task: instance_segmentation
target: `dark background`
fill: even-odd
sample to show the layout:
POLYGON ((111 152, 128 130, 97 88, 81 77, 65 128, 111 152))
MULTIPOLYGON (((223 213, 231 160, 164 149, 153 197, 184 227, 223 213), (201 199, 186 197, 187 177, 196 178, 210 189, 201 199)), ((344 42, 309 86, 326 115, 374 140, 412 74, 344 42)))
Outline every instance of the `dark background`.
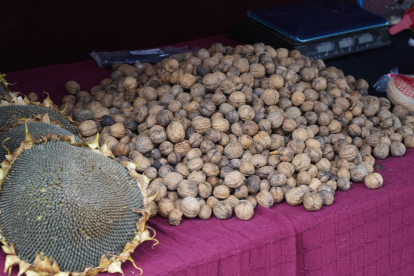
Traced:
MULTIPOLYGON (((189 0, 179 1, 142 1, 137 0, 113 1, 18 1, 6 0, 1 2, 0 27, 0 72, 9 72, 60 63, 70 63, 89 59, 91 51, 110 51, 132 49, 143 49, 212 36, 221 35, 239 20, 245 16, 247 11, 306 1, 304 0, 222 0, 193 1, 189 0)), ((357 0, 346 0, 355 4, 357 0)))

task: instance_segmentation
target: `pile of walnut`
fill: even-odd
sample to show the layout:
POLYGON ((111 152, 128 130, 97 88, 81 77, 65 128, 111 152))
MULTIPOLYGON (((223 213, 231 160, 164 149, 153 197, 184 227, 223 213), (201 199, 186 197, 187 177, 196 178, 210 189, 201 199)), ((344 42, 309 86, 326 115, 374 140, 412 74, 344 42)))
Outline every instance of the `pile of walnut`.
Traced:
POLYGON ((232 48, 216 43, 209 50, 201 48, 198 52, 174 55, 156 64, 139 63, 134 65, 114 64, 111 78, 103 80, 89 92, 81 91, 78 83, 71 81, 66 86, 68 93, 61 107, 78 122, 81 134, 89 142, 95 140, 96 134, 100 133, 100 144, 107 140, 116 157, 121 160, 130 160, 138 164, 137 170, 152 179, 149 188, 149 195, 157 195, 152 203, 152 217, 157 214, 168 219, 171 225, 178 225, 182 217, 209 219, 212 213, 219 219, 229 219, 234 212, 239 219, 247 220, 252 217, 257 204, 268 208, 284 200, 291 205, 303 205, 308 211, 317 211, 324 205, 332 205, 336 189, 348 191, 352 182, 365 182, 368 188, 375 189, 384 184, 381 175, 373 172, 374 158, 383 159, 390 155, 403 156, 407 148, 414 148, 414 117, 403 107, 397 106, 390 112, 390 102, 385 98, 379 98, 367 95, 368 83, 362 79, 356 80, 334 67, 327 68, 322 60, 310 60, 295 50, 275 49, 260 43, 232 48))

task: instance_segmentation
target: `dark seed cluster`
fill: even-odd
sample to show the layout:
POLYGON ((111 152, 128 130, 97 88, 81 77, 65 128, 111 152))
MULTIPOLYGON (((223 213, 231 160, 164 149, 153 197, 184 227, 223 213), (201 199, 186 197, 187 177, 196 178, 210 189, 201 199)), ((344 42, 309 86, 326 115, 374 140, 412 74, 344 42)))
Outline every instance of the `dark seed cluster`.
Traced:
POLYGON ((119 163, 102 155, 92 152, 88 149, 76 147, 60 141, 48 141, 23 152, 14 163, 2 187, 0 198, 0 223, 1 233, 9 244, 13 243, 18 257, 25 261, 33 264, 36 254, 41 252, 57 261, 61 271, 81 272, 88 267, 98 267, 101 256, 106 255, 110 258, 121 253, 128 242, 132 241, 137 231, 136 224, 142 215, 134 211, 143 208, 143 198, 137 183, 119 163))

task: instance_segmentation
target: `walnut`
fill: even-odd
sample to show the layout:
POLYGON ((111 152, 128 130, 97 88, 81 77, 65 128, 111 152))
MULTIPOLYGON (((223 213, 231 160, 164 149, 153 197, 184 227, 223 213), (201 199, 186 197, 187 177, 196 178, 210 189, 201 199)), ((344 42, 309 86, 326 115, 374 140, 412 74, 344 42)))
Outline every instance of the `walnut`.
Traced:
POLYGON ((339 169, 337 173, 337 176, 340 177, 344 177, 348 179, 349 181, 351 178, 351 177, 350 173, 348 169, 342 167, 342 168, 339 169))
POLYGON ((356 158, 358 153, 358 149, 356 146, 352 145, 345 145, 340 148, 339 155, 342 159, 343 158, 348 161, 352 161, 356 158))
POLYGON ((229 197, 224 200, 224 202, 231 206, 233 210, 234 210, 234 209, 237 205, 239 203, 239 199, 234 195, 230 195, 229 197))
POLYGON ((250 161, 253 165, 254 167, 259 168, 265 166, 267 163, 267 157, 262 155, 256 154, 254 155, 253 155, 250 161))
POLYGON ((249 193, 248 187, 245 185, 243 185, 239 187, 234 190, 234 195, 239 199, 243 199, 247 197, 249 193))
POLYGON ((305 144, 302 140, 298 139, 293 139, 295 140, 290 141, 287 146, 291 149, 293 150, 294 154, 296 154, 303 153, 305 149, 305 144))
POLYGON ((109 110, 106 108, 102 107, 97 109, 93 112, 93 119, 97 121, 100 121, 102 117, 106 115, 110 115, 109 110))
POLYGON ((217 176, 219 173, 219 167, 217 165, 210 163, 205 163, 202 168, 202 171, 208 176, 217 176))
POLYGON ((163 180, 164 185, 166 185, 167 189, 173 191, 177 190, 177 187, 180 182, 183 181, 183 176, 180 174, 176 172, 174 172, 167 174, 167 175, 163 180))
POLYGON ((382 186, 383 184, 383 177, 378 173, 372 173, 366 176, 364 181, 366 186, 371 189, 376 189, 382 186))
POLYGON ((198 189, 199 195, 200 197, 205 199, 209 198, 212 194, 212 191, 213 189, 209 182, 203 182, 198 185, 198 189))
POLYGON ((203 84, 207 90, 212 91, 219 87, 220 81, 220 79, 216 76, 218 75, 212 74, 206 74, 203 78, 202 80, 203 84))
POLYGON ((297 177, 297 181, 299 184, 300 185, 309 185, 311 181, 312 178, 309 172, 307 171, 302 171, 298 173, 297 177))
POLYGON ((123 85, 125 89, 125 90, 129 90, 136 89, 138 85, 138 84, 137 80, 133 77, 126 77, 123 81, 123 85))
POLYGON ((284 118, 281 112, 277 111, 273 111, 275 112, 270 113, 267 119, 268 119, 271 124, 272 128, 274 129, 278 128, 283 124, 284 118))
POLYGON ((323 158, 315 164, 318 170, 323 170, 330 171, 331 167, 331 164, 328 159, 324 158, 323 158))
POLYGON ((240 73, 245 73, 249 71, 250 69, 249 63, 247 59, 243 58, 238 58, 234 60, 233 65, 235 67, 239 70, 240 73))
POLYGON ((127 156, 130 150, 130 149, 127 144, 119 142, 115 147, 114 146, 113 153, 115 157, 123 156, 127 156))
POLYGON ((322 91, 326 90, 327 86, 327 82, 325 78, 321 77, 318 77, 312 80, 312 88, 316 91, 322 91))
POLYGON ((325 183, 330 186, 335 190, 336 190, 338 186, 337 187, 337 182, 333 180, 330 180, 325 183))
POLYGON ((197 216, 200 211, 200 205, 198 201, 195 197, 184 197, 186 198, 182 199, 181 206, 181 211, 184 215, 185 216, 189 218, 193 218, 197 216))
POLYGON ((279 89, 283 87, 284 85, 284 80, 282 76, 274 74, 269 77, 269 88, 274 89, 279 89))
POLYGON ((223 220, 228 219, 232 216, 233 210, 233 208, 228 204, 222 201, 219 201, 215 203, 213 207, 213 212, 216 217, 217 218, 223 220))
POLYGON ((227 132, 229 130, 230 126, 230 124, 228 120, 222 118, 212 119, 212 128, 216 129, 221 132, 227 132))
POLYGON ((76 95, 80 90, 80 85, 75 81, 68 81, 66 84, 66 89, 68 93, 72 95, 76 95))
POLYGON ((148 178, 153 179, 157 178, 158 174, 158 173, 157 169, 153 167, 150 167, 146 169, 143 174, 148 177, 148 178))
POLYGON ((350 170, 351 178, 352 181, 355 182, 363 182, 365 178, 368 174, 367 170, 362 166, 360 165, 358 165, 356 166, 350 170))
POLYGON ((158 214, 160 214, 160 216, 164 218, 168 218, 170 213, 174 208, 175 210, 175 206, 173 202, 173 201, 167 198, 162 198, 158 203, 158 214))
POLYGON ((182 200, 183 199, 179 198, 175 201, 174 202, 175 208, 181 210, 181 206, 182 200))
POLYGON ((311 162, 315 163, 322 159, 322 151, 319 147, 309 146, 304 150, 304 153, 308 155, 310 157, 311 161, 311 162))
POLYGON ((248 220, 252 217, 254 213, 254 209, 253 205, 250 201, 246 200, 240 200, 235 208, 235 213, 237 218, 241 220, 248 220))
MULTIPOLYGON (((135 146, 136 146, 136 150, 141 153, 145 153, 149 152, 154 149, 154 145, 152 142, 150 137, 146 137, 144 136, 136 139, 135 146)), ((111 128, 112 130, 112 127, 111 128)))
POLYGON ((343 177, 339 177, 337 181, 337 186, 340 190, 344 191, 348 191, 350 189, 351 185, 351 183, 347 178, 343 177))
POLYGON ((168 217, 169 223, 169 224, 173 226, 177 226, 179 225, 182 218, 183 213, 178 209, 174 209, 172 210, 171 210, 168 217))
POLYGON ((199 218, 203 220, 207 220, 210 219, 212 212, 212 208, 208 205, 203 205, 202 207, 201 205, 200 211, 198 215, 199 218))
MULTIPOLYGON (((159 168, 159 174, 160 178, 163 178, 170 173, 174 172, 174 168, 171 166, 167 164, 163 165, 159 168)), ((167 163, 167 161, 164 162, 167 163)))
POLYGON ((241 105, 238 110, 239 118, 243 121, 249 120, 253 120, 255 116, 256 115, 254 110, 253 109, 250 105, 241 105))
MULTIPOLYGON (((251 136, 253 136, 257 134, 259 130, 259 129, 258 125, 254 122, 250 120, 246 120, 243 125, 241 131, 242 129, 242 132, 251 136)), ((233 126, 237 124, 233 124, 233 126)))
POLYGON ((318 191, 320 184, 321 186, 321 181, 317 178, 312 178, 310 184, 308 186, 311 191, 318 191))
POLYGON ((113 125, 110 128, 110 135, 116 138, 121 138, 125 136, 125 132, 126 132, 124 125, 118 123, 113 125))
POLYGON ((218 199, 226 199, 230 194, 230 188, 225 185, 219 185, 214 188, 213 193, 214 197, 216 197, 218 199))
POLYGON ((341 123, 339 121, 335 120, 331 120, 330 124, 327 126, 329 131, 334 134, 340 133, 342 128, 341 127, 341 123))
POLYGON ((266 89, 260 97, 266 105, 270 106, 275 105, 279 102, 279 93, 277 90, 273 89, 266 89))
POLYGON ((239 158, 243 155, 244 151, 244 148, 242 144, 238 142, 230 142, 224 149, 224 154, 228 157, 226 158, 233 159, 239 158))
POLYGON ((294 166, 296 171, 306 171, 309 167, 311 163, 311 159, 310 158, 307 154, 303 153, 299 153, 301 154, 296 155, 292 161, 292 165, 294 166))
POLYGON ((255 173, 255 168, 252 163, 248 162, 242 162, 239 167, 239 170, 242 174, 247 176, 252 175, 255 173))
POLYGON ((369 89, 369 85, 367 81, 363 79, 359 79, 355 81, 355 86, 356 90, 360 90, 363 89, 367 90, 369 89))
POLYGON ((243 145, 244 149, 249 149, 250 146, 253 142, 253 138, 250 136, 246 134, 241 134, 243 135, 239 136, 238 141, 243 145))
POLYGON ((282 162, 278 164, 277 169, 278 171, 283 173, 287 177, 292 176, 295 171, 295 169, 293 165, 291 163, 287 162, 282 162))
POLYGON ((188 170, 191 172, 200 170, 203 166, 203 161, 200 157, 196 157, 192 159, 187 163, 188 170))
POLYGON ((187 180, 183 180, 178 184, 177 189, 177 193, 178 193, 180 197, 184 198, 185 197, 196 197, 198 194, 198 188, 196 184, 187 180))
POLYGON ((207 199, 206 204, 206 205, 211 206, 209 207, 213 208, 214 204, 220 201, 216 198, 217 197, 211 196, 207 199))
POLYGON ((258 204, 264 207, 269 208, 274 205, 274 200, 272 195, 269 191, 265 190, 262 190, 256 195, 256 199, 258 204))
POLYGON ((289 190, 285 195, 286 201, 289 205, 294 206, 301 204, 305 195, 305 193, 301 188, 297 187, 289 190))
MULTIPOLYGON (((192 148, 188 141, 184 140, 185 141, 175 144, 174 149, 175 152, 182 156, 186 156, 192 148)), ((187 159, 191 159, 194 157, 201 157, 201 153, 199 149, 198 150, 194 150, 188 157, 187 155, 187 159), (199 154, 194 154, 196 151, 199 154), (193 153, 194 155, 195 156, 191 156, 193 153)))
POLYGON ((95 135, 98 131, 96 124, 93 120, 85 120, 87 121, 83 121, 79 126, 79 129, 80 133, 82 136, 87 137, 95 135))
POLYGON ((176 143, 183 141, 185 137, 185 132, 184 128, 181 123, 176 121, 172 121, 168 126, 166 131, 169 139, 173 142, 176 143))
POLYGON ((322 205, 327 206, 332 205, 334 201, 334 193, 331 192, 327 190, 321 190, 323 191, 319 191, 320 196, 321 194, 322 200, 322 205))
POLYGON ((390 148, 388 145, 384 144, 379 144, 377 145, 376 145, 373 151, 374 156, 379 159, 386 159, 384 158, 388 157, 390 148))
POLYGON ((321 208, 323 203, 323 199, 321 195, 318 193, 310 193, 306 194, 303 200, 303 204, 306 210, 311 211, 317 211, 321 208))
POLYGON ((184 74, 179 78, 180 84, 181 86, 186 89, 190 89, 196 82, 196 77, 191 74, 184 74))
POLYGON ((192 120, 192 125, 197 133, 204 134, 205 134, 207 130, 211 128, 211 123, 210 119, 204 117, 198 116, 192 120))
POLYGON ((360 165, 364 167, 367 171, 368 173, 372 173, 374 170, 373 166, 370 162, 364 161, 365 162, 361 162, 360 165))
POLYGON ((255 79, 259 79, 265 76, 266 73, 265 68, 263 65, 259 64, 252 64, 250 65, 250 69, 249 71, 255 79))
POLYGON ((409 149, 414 148, 414 134, 409 134, 404 137, 404 143, 405 147, 409 149))
MULTIPOLYGON (((399 157, 404 155, 406 151, 406 148, 403 143, 399 142, 393 142, 391 145, 391 154, 394 156, 399 157)), ((375 152, 375 149, 374 150, 375 152)))
POLYGON ((230 188, 237 188, 241 186, 244 182, 246 179, 239 171, 232 171, 225 176, 224 181, 225 185, 229 187, 230 188))

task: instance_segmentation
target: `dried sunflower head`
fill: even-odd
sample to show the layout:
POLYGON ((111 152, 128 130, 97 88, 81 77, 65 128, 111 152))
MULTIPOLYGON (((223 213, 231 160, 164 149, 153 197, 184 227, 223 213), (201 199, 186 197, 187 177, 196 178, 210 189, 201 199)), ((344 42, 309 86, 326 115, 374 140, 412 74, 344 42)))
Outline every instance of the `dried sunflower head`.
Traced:
MULTIPOLYGON (((0 163, 6 159, 6 155, 13 153, 17 148, 19 148, 26 136, 25 126, 22 121, 5 130, 0 132, 0 141, 2 145, 0 148, 0 163)), ((72 133, 58 126, 50 124, 39 122, 27 122, 27 128, 29 132, 33 137, 34 140, 38 140, 41 136, 49 134, 56 134, 60 137, 66 135, 73 135, 72 133)), ((82 141, 80 138, 75 136, 75 141, 78 143, 82 141)))
POLYGON ((76 143, 74 136, 46 135, 35 141, 31 134, 27 134, 25 139, 13 155, 8 155, 0 170, 0 241, 4 244, 3 251, 7 254, 5 270, 19 264, 19 275, 25 273, 29 276, 39 275, 43 276, 54 275, 68 276, 69 274, 87 276, 105 271, 122 273, 121 264, 127 260, 131 260, 130 255, 139 244, 146 240, 153 240, 145 224, 149 217, 149 199, 145 193, 149 180, 135 171, 137 165, 129 162, 121 164, 114 159, 107 145, 97 150, 96 144, 87 145, 82 142, 76 143))
POLYGON ((54 105, 49 96, 45 99, 43 103, 37 102, 30 102, 26 97, 24 98, 20 97, 14 97, 12 101, 9 102, 5 101, 0 101, 0 129, 12 125, 25 118, 41 122, 55 124, 67 130, 76 135, 79 135, 76 124, 71 117, 65 114, 64 111, 60 111, 58 107, 54 105))

